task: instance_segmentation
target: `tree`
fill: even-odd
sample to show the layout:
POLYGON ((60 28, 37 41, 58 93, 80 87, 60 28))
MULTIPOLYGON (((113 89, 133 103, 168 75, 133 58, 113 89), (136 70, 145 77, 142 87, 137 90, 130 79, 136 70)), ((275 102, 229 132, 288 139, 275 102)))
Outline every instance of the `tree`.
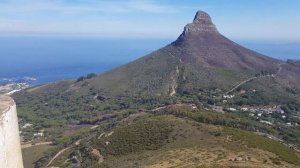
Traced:
POLYGON ((91 73, 87 75, 86 78, 89 79, 96 77, 97 77, 97 74, 93 73, 91 73))

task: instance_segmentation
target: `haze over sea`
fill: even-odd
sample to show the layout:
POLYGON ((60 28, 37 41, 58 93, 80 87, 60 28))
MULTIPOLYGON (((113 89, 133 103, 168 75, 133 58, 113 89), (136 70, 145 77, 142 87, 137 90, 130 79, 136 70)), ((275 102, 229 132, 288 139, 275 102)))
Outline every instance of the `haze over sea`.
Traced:
MULTIPOLYGON (((27 76, 37 78, 33 84, 40 84, 67 79, 74 79, 92 72, 99 74, 136 59, 164 46, 176 39, 115 39, 71 37, 27 37, 0 37, 0 58, 1 62, 0 71, 0 80, 4 78, 15 78, 27 76)), ((241 40, 237 40, 237 42, 249 48, 269 56, 283 60, 290 59, 300 59, 300 43, 262 42, 258 42, 241 40)))

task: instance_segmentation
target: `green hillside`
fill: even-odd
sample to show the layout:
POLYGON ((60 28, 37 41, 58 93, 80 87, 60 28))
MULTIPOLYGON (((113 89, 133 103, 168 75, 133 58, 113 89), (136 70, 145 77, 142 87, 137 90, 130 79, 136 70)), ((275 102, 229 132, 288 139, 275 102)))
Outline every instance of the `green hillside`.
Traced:
POLYGON ((250 132, 232 128, 205 124, 191 120, 187 118, 183 119, 168 115, 157 116, 149 115, 145 115, 129 120, 124 120, 120 122, 114 127, 105 131, 103 129, 99 129, 88 136, 87 140, 81 140, 81 144, 70 149, 59 157, 52 166, 74 167, 78 166, 89 167, 188 167, 253 167, 295 167, 300 166, 299 157, 293 150, 276 141, 255 134, 250 132))

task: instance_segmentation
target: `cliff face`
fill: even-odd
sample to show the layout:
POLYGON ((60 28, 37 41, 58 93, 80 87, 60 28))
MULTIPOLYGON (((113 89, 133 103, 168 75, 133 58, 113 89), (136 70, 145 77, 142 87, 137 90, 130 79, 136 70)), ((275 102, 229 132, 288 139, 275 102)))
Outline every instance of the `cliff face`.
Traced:
POLYGON ((10 98, 6 96, 0 96, 0 167, 7 168, 23 168, 23 162, 22 158, 20 141, 17 115, 16 106, 15 102, 10 98))

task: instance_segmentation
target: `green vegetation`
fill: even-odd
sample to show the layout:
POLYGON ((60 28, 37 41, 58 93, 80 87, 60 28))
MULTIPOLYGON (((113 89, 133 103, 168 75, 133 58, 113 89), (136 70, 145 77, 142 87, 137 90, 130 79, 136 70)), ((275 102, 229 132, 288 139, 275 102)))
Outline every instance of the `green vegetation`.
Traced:
POLYGON ((236 94, 236 97, 228 103, 240 105, 262 105, 283 104, 287 104, 291 102, 298 103, 296 104, 300 105, 300 103, 297 99, 295 94, 285 91, 291 89, 296 89, 293 87, 291 88, 287 87, 283 80, 277 78, 269 77, 264 77, 266 78, 262 78, 256 79, 251 82, 245 84, 237 89, 238 92, 242 90, 246 91, 245 92, 244 94, 236 94))
POLYGON ((148 114, 143 116, 137 116, 131 120, 124 120, 120 121, 113 127, 102 129, 103 128, 91 132, 82 140, 80 145, 72 148, 60 157, 53 166, 69 166, 79 164, 85 167, 132 167, 136 166, 143 167, 147 165, 154 165, 163 163, 167 163, 174 167, 185 165, 189 167, 196 167, 200 165, 211 167, 217 167, 221 165, 231 167, 235 165, 234 162, 230 162, 231 157, 236 156, 248 157, 248 160, 242 162, 244 166, 251 165, 275 167, 274 165, 287 165, 286 161, 294 165, 299 165, 299 158, 294 151, 280 143, 262 136, 257 135, 251 132, 233 128, 204 124, 190 120, 189 118, 180 118, 169 115, 156 115, 148 114), (99 156, 93 154, 94 149, 98 150, 105 159, 99 164, 99 156), (274 156, 267 153, 266 152, 274 153, 274 156), (266 160, 264 162, 256 160, 266 160))
POLYGON ((224 114, 215 112, 198 110, 191 111, 189 108, 170 108, 166 110, 163 114, 170 114, 175 115, 175 116, 184 118, 185 117, 192 119, 198 122, 216 125, 238 128, 251 131, 259 130, 263 132, 270 133, 274 133, 274 130, 270 127, 266 126, 248 118, 234 114, 230 113, 226 113, 224 114))
POLYGON ((217 96, 222 95, 226 91, 236 84, 253 76, 253 74, 249 71, 240 72, 219 68, 205 67, 197 65, 191 64, 186 64, 180 71, 179 81, 178 88, 178 94, 183 95, 198 95, 199 93, 203 94, 212 98, 212 95, 217 96))
POLYGON ((250 118, 246 115, 239 113, 226 113, 224 114, 215 112, 199 110, 191 110, 188 108, 169 108, 164 111, 163 114, 171 114, 178 117, 185 118, 189 118, 198 122, 210 124, 223 126, 242 129, 243 130, 253 131, 257 131, 273 135, 280 138, 284 140, 288 143, 294 144, 296 146, 300 147, 300 131, 299 127, 293 127, 283 126, 282 124, 271 126, 265 125, 256 121, 252 118, 250 118))
POLYGON ((80 82, 85 80, 88 79, 96 78, 97 76, 97 74, 95 73, 91 73, 89 74, 85 75, 87 76, 82 76, 78 78, 76 82, 80 82))
POLYGON ((116 128, 113 133, 110 137, 103 138, 99 141, 97 141, 96 146, 101 149, 102 154, 107 155, 122 155, 134 152, 145 150, 154 150, 159 148, 165 144, 168 138, 168 134, 172 131, 173 124, 169 122, 164 122, 167 121, 163 118, 159 119, 154 119, 150 118, 146 119, 140 120, 134 123, 124 127, 116 128), (109 142, 109 145, 104 143, 109 142))
POLYGON ((249 147, 253 148, 257 148, 265 150, 271 152, 275 154, 282 160, 295 165, 300 166, 300 160, 299 156, 295 154, 295 151, 283 145, 279 142, 254 134, 250 132, 239 130, 241 129, 225 128, 224 131, 225 134, 232 135, 234 139, 234 140, 239 141, 241 140, 246 145, 249 147))

